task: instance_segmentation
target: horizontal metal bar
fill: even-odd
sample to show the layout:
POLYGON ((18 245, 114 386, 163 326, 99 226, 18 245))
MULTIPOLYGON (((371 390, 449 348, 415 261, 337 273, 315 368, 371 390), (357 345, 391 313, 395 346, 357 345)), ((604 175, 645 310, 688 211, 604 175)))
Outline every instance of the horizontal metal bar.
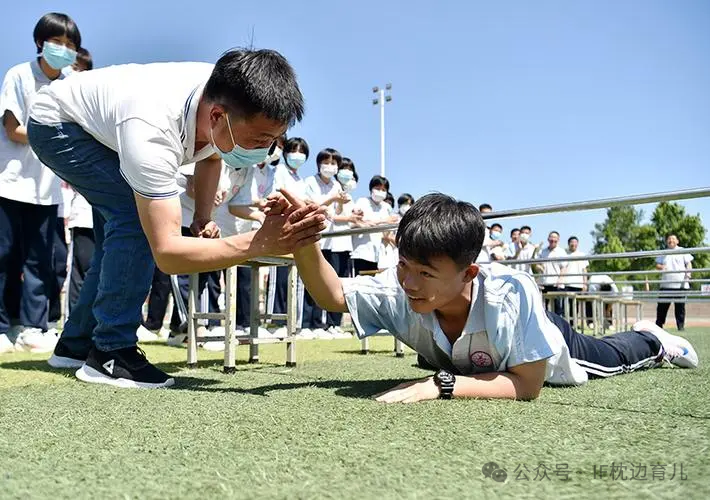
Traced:
POLYGON ((193 319, 222 320, 226 319, 225 318, 225 313, 213 313, 195 312, 192 316, 193 319))
POLYGON ((517 260, 495 261, 501 264, 507 265, 520 264, 535 264, 549 262, 589 261, 596 260, 619 259, 627 258, 632 259, 669 255, 681 254, 710 253, 710 247, 695 247, 693 248, 688 248, 646 251, 628 252, 601 254, 595 254, 580 256, 568 256, 555 258, 517 260))
MULTIPOLYGON (((640 270, 596 272, 580 273, 573 273, 565 274, 566 277, 593 276, 602 276, 607 275, 611 276, 618 275, 635 275, 658 274, 676 274, 680 272, 691 273, 710 272, 710 268, 699 268, 682 271, 664 270, 640 270)), ((542 277, 559 277, 559 275, 553 274, 536 274, 533 276, 537 278, 542 277)))
MULTIPOLYGON (((662 280, 623 280, 621 281, 615 281, 616 284, 650 284, 665 283, 668 281, 662 280)), ((683 283, 710 283, 710 279, 690 279, 688 280, 683 280, 683 283)))
MULTIPOLYGON (((601 199, 551 205, 506 210, 481 214, 484 220, 504 219, 525 216, 540 215, 549 213, 582 211, 628 205, 707 197, 710 196, 710 186, 692 189, 644 194, 601 199)), ((323 234, 322 238, 328 238, 366 234, 396 230, 399 224, 385 224, 367 228, 356 228, 323 234)))

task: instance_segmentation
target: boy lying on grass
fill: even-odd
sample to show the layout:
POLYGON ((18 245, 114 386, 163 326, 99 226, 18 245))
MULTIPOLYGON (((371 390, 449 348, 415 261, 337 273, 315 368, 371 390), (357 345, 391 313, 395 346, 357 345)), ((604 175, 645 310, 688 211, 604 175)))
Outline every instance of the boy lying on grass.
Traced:
MULTIPOLYGON (((474 265, 484 240, 485 224, 475 206, 441 194, 430 194, 415 202, 401 220, 396 237, 399 254, 398 266, 373 277, 340 278, 323 256, 317 243, 296 250, 295 258, 299 273, 310 294, 323 309, 335 312, 349 312, 359 336, 363 338, 384 328, 417 352, 437 371, 433 377, 401 384, 375 398, 383 402, 413 402, 430 399, 455 397, 535 399, 545 382, 554 385, 579 385, 591 378, 601 378, 662 365, 664 360, 681 367, 694 368, 698 365, 697 353, 686 339, 669 334, 649 321, 638 321, 630 331, 597 338, 577 333, 562 317, 546 311, 537 285, 530 275, 499 264, 474 265)), ((296 209, 303 204, 284 190, 284 195, 296 209)))

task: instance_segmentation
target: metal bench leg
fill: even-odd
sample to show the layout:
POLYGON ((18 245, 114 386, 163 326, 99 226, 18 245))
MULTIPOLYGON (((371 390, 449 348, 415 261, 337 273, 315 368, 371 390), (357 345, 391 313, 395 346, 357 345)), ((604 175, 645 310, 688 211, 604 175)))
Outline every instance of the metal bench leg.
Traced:
POLYGON ((250 346, 249 363, 259 363, 259 345, 253 340, 258 339, 258 331, 260 324, 260 310, 259 306, 260 290, 259 269, 258 265, 251 265, 251 288, 250 293, 251 297, 250 330, 250 346))
POLYGON ((190 274, 189 279, 188 306, 188 312, 187 325, 188 329, 187 344, 187 363, 188 367, 193 368, 197 366, 197 348, 196 333, 197 321, 194 316, 198 297, 198 292, 199 274, 190 274))
POLYGON ((236 370, 236 350, 237 344, 234 325, 236 308, 236 267, 231 267, 226 270, 225 277, 225 301, 224 322, 225 338, 224 365, 223 369, 224 373, 234 373, 236 370))
POLYGON ((294 336, 297 324, 297 284, 298 278, 296 266, 292 265, 289 268, 288 280, 287 299, 286 310, 287 308, 287 335, 286 358, 286 367, 296 367, 296 344, 294 336))

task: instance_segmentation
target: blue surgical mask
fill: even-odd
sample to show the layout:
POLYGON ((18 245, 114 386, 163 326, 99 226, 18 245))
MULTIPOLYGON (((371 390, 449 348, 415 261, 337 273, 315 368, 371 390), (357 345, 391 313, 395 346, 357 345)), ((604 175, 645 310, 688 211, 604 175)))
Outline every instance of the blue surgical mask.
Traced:
POLYGON ((351 180, 354 178, 354 173, 350 170, 346 169, 342 169, 338 171, 337 176, 338 181, 342 184, 346 184, 351 180))
POLYGON ((46 41, 43 46, 42 56, 50 67, 56 70, 60 70, 73 64, 76 60, 77 52, 65 46, 46 41))
POLYGON ((210 127, 210 132, 212 144, 226 165, 234 169, 240 169, 264 162, 267 157, 270 148, 266 148, 246 149, 238 145, 235 140, 232 133, 231 126, 228 113, 226 116, 227 126, 234 146, 232 150, 226 153, 222 151, 216 146, 213 135, 213 129, 210 127))
POLYGON ((296 170, 302 166, 306 160, 306 156, 304 153, 296 152, 290 152, 292 153, 287 153, 285 157, 287 165, 293 169, 296 170))
POLYGON ((502 239, 502 233, 498 231, 491 231, 490 234, 490 238, 493 240, 498 241, 502 239))

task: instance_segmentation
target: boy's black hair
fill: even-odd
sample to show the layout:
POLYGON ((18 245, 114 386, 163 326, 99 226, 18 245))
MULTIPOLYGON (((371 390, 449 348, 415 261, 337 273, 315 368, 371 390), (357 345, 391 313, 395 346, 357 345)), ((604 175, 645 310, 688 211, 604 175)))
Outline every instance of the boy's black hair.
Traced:
POLYGON ((502 231, 503 228, 501 224, 497 223, 495 223, 490 226, 490 228, 491 230, 496 227, 497 227, 502 231))
POLYGON ((82 65, 85 71, 92 70, 93 68, 93 61, 92 57, 90 53, 86 48, 81 47, 77 49, 77 53, 76 62, 82 65))
POLYGON ((568 245, 572 240, 576 240, 579 241, 579 239, 575 236, 570 236, 568 239, 568 245))
POLYGON ((676 237, 676 239, 679 239, 677 235, 675 233, 671 232, 669 233, 667 233, 665 238, 666 240, 672 236, 676 237))
POLYGON ((385 191, 389 192, 390 190, 390 184, 388 180, 384 177, 379 175, 376 175, 371 178, 369 185, 369 190, 372 191, 372 189, 376 186, 381 185, 385 187, 385 191))
POLYGON ((224 106, 228 112, 238 118, 247 119, 261 113, 268 118, 291 126, 302 119, 304 112, 304 100, 296 79, 294 70, 282 55, 273 50, 233 49, 223 54, 217 62, 204 89, 204 95, 207 100, 224 106))
POLYGON ((76 24, 71 17, 65 14, 52 12, 44 15, 38 22, 34 28, 33 35, 38 54, 42 52, 43 44, 51 38, 65 36, 70 39, 78 50, 81 46, 81 34, 76 24))
POLYGON ((528 231, 532 232, 532 230, 530 226, 524 225, 525 226, 521 226, 520 230, 522 233, 522 231, 527 229, 528 231))
POLYGON ((480 213, 481 212, 485 209, 491 210, 492 212, 492 207, 490 204, 486 203, 481 203, 483 204, 480 204, 478 209, 480 213))
POLYGON ((317 168, 320 173, 320 166, 323 161, 330 160, 335 160, 336 163, 339 169, 342 163, 342 156, 340 152, 332 148, 325 148, 318 153, 316 160, 317 168))
POLYGON ((354 162, 349 158, 347 157, 343 157, 340 165, 339 169, 347 169, 352 171, 353 173, 353 178, 357 183, 359 180, 359 176, 358 176, 354 162))
POLYGON ((307 142, 303 138, 299 137, 292 137, 287 140, 285 144, 283 149, 285 154, 295 152, 302 152, 306 157, 307 160, 309 156, 309 147, 307 142))
POLYGON ((284 157, 284 153, 283 153, 286 141, 287 141, 287 136, 285 133, 278 137, 277 137, 271 148, 269 150, 269 155, 273 154, 277 147, 282 149, 281 155, 269 164, 272 166, 277 166, 280 162, 282 157, 284 157))
POLYGON ((510 231, 510 235, 512 238, 513 233, 517 231, 519 232, 520 230, 520 228, 514 228, 510 231))
POLYGON ((432 258, 442 256, 450 257, 460 269, 475 262, 481 250, 485 233, 485 223, 479 211, 470 203, 457 200, 441 193, 432 193, 424 196, 415 202, 402 218, 397 231, 396 240, 400 255, 429 266, 432 258))
POLYGON ((408 193, 402 193, 404 194, 400 195, 397 201, 398 206, 400 206, 403 204, 409 204, 409 205, 413 204, 415 200, 414 199, 412 195, 408 193))
POLYGON ((389 191, 386 196, 384 201, 390 204, 390 205, 393 209, 395 205, 394 206, 395 201, 393 196, 389 191))
POLYGON ((560 235, 558 231, 552 230, 554 231, 550 231, 550 234, 549 232, 548 237, 554 234, 557 235, 558 239, 560 236, 560 235))

